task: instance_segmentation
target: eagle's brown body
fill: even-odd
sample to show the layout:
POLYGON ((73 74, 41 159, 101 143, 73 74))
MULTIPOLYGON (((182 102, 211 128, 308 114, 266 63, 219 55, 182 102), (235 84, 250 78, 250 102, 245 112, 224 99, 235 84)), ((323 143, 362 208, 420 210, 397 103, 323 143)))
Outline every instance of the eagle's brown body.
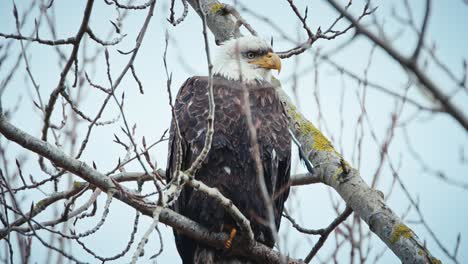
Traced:
MULTIPOLYGON (((250 221, 256 240, 272 247, 275 241, 268 227, 264 225, 267 218, 266 209, 261 194, 251 150, 248 128, 242 106, 243 98, 240 82, 214 76, 213 83, 215 104, 214 133, 211 149, 207 158, 194 177, 209 186, 218 188, 221 193, 231 200, 250 221)), ((267 188, 273 200, 276 227, 279 228, 283 206, 289 192, 291 141, 286 117, 281 103, 274 88, 268 83, 257 83, 245 86, 249 91, 252 116, 256 129, 267 188)), ((208 77, 192 77, 186 81, 180 90, 175 103, 175 109, 181 135, 182 156, 181 161, 182 170, 187 169, 198 156, 204 145, 207 126, 208 104, 208 77)), ((223 231, 223 226, 236 226, 228 213, 215 201, 202 192, 198 192, 186 186, 174 206, 174 210, 216 232, 223 231)), ((238 257, 231 256, 225 250, 209 248, 175 231, 176 244, 184 263, 251 263, 238 257)), ((174 122, 172 122, 170 135, 168 167, 167 175, 169 181, 175 171, 177 151, 174 122)))

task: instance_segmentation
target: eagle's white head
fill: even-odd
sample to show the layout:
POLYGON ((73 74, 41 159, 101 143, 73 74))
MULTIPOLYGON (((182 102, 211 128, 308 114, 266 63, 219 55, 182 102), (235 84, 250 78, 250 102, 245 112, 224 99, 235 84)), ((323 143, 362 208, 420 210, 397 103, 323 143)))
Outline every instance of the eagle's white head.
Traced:
POLYGON ((239 80, 241 79, 246 82, 259 81, 264 81, 271 82, 272 75, 271 70, 275 69, 279 72, 281 69, 281 61, 278 55, 272 51, 271 45, 263 39, 255 36, 246 36, 235 39, 232 39, 227 41, 221 46, 214 63, 213 68, 214 74, 216 74, 232 80, 239 80))

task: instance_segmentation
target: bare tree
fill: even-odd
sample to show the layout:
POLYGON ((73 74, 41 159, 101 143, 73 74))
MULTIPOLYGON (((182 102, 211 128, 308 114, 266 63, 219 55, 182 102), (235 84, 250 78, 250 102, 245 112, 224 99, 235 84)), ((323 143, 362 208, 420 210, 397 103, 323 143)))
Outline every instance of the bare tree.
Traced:
POLYGON ((311 15, 312 4, 289 0, 268 3, 273 8, 282 9, 289 24, 297 23, 297 37, 265 12, 254 8, 248 1, 227 4, 214 0, 148 1, 87 0, 83 5, 75 30, 65 37, 60 37, 60 22, 64 15, 55 12, 60 1, 32 0, 29 5, 12 3, 10 20, 14 32, 0 32, 0 227, 0 261, 7 263, 29 263, 36 259, 33 248, 48 251, 46 263, 85 262, 75 251, 80 249, 95 262, 130 261, 134 263, 158 258, 173 238, 161 233, 163 223, 194 239, 220 249, 230 234, 212 232, 206 227, 171 210, 171 204, 177 199, 181 186, 187 185, 216 199, 238 224, 242 240, 235 240, 230 251, 261 263, 308 263, 314 260, 321 263, 340 262, 379 262, 388 248, 404 263, 441 263, 438 258, 455 263, 463 263, 459 251, 463 230, 450 242, 442 238, 425 215, 431 208, 423 210, 416 189, 407 186, 408 171, 402 169, 402 159, 421 169, 418 179, 426 177, 439 179, 442 186, 466 192, 468 181, 441 166, 425 161, 424 152, 413 143, 411 129, 422 123, 430 128, 440 126, 434 119, 446 116, 450 121, 446 130, 461 134, 463 142, 447 155, 466 171, 467 161, 465 152, 468 123, 465 104, 468 95, 466 59, 460 58, 460 68, 448 65, 428 30, 434 10, 432 0, 423 1, 424 11, 421 16, 409 0, 396 1, 385 10, 372 1, 352 2, 322 1, 331 13, 320 26, 311 15), (210 114, 207 120, 207 138, 202 152, 187 171, 177 171, 175 180, 166 183, 164 165, 155 156, 164 151, 167 123, 156 122, 163 134, 142 136, 135 122, 134 109, 128 106, 129 96, 145 96, 152 91, 167 102, 166 112, 154 113, 153 119, 175 116, 172 103, 176 80, 171 71, 171 65, 189 69, 191 64, 206 69, 211 79, 211 49, 227 40, 247 34, 262 35, 271 33, 275 36, 274 42, 289 48, 278 52, 290 67, 288 76, 275 81, 289 120, 290 129, 307 172, 292 175, 293 192, 307 185, 326 185, 335 217, 325 228, 311 229, 303 226, 305 210, 313 210, 315 202, 297 207, 301 195, 293 195, 283 215, 289 235, 278 234, 279 246, 272 249, 254 240, 248 219, 230 200, 217 190, 192 177, 210 151, 215 104, 210 92, 210 114), (102 249, 90 247, 85 238, 99 238, 99 231, 111 223, 114 201, 119 199, 135 216, 129 225, 130 235, 124 247, 112 255, 104 256, 102 249), (178 50, 177 34, 190 20, 201 20, 196 36, 204 43, 196 49, 204 53, 206 63, 192 63, 176 51, 177 61, 168 58, 168 50, 178 50), (147 44, 162 46, 157 70, 166 76, 160 87, 150 87, 143 81, 151 78, 137 62, 148 58, 139 55, 147 44), (335 130, 324 106, 322 76, 331 73, 341 86, 333 107, 340 116, 335 130), (346 66, 335 56, 351 47, 361 41, 363 66, 361 72, 346 66), (146 44, 152 29, 164 22, 154 20, 155 14, 163 14, 173 31, 167 31, 158 43, 146 44), (393 83, 376 82, 374 69, 390 64, 399 71, 393 83), (368 99, 374 92, 392 104, 378 113, 370 112, 368 99), (57 59, 56 65, 45 58, 40 69, 31 65, 44 49, 52 49, 57 59), (105 151, 107 158, 86 154, 97 148, 102 148, 109 137, 114 144, 105 151), (391 210, 394 194, 404 197, 406 210, 391 210), (158 238, 159 250, 145 254, 148 240, 154 233, 158 238), (315 125, 304 116, 301 106, 314 104, 315 125), (305 256, 294 253, 294 243, 306 243, 309 252, 305 256), (346 120, 346 106, 351 101, 354 105, 355 120, 346 120), (389 149, 400 139, 406 148, 396 154, 389 149), (375 236, 387 245, 381 249, 374 246, 375 236), (301 99, 300 87, 308 89, 310 97, 301 99), (385 127, 375 124, 375 114, 384 121, 385 127), (409 53, 400 41, 413 43, 409 53), (305 85, 300 79, 310 76, 313 81, 305 85), (344 134, 352 135, 352 142, 345 143, 344 134), (98 21, 107 23, 107 34, 98 21), (25 76, 23 82, 17 80, 19 75, 25 76), (410 226, 418 229, 419 238, 410 226), (140 17, 138 26, 132 19, 140 17), (265 28, 271 32, 261 32, 258 28, 265 28), (322 248, 327 242, 332 249, 322 248), (210 31, 216 40, 212 44, 210 31), (24 101, 33 107, 24 107, 24 101), (37 116, 41 122, 32 121, 37 116))

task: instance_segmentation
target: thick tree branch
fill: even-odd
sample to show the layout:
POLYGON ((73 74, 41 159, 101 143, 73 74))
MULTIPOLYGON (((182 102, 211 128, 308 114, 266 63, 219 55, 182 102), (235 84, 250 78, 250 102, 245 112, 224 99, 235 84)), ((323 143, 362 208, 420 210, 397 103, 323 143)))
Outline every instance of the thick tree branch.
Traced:
POLYGON ((202 15, 201 8, 206 17, 206 22, 208 27, 213 33, 215 37, 216 43, 218 45, 227 40, 234 37, 235 38, 241 36, 239 29, 236 24, 234 17, 232 15, 220 12, 225 6, 216 0, 206 0, 200 1, 200 9, 198 6, 198 0, 187 0, 194 10, 200 15, 202 15))

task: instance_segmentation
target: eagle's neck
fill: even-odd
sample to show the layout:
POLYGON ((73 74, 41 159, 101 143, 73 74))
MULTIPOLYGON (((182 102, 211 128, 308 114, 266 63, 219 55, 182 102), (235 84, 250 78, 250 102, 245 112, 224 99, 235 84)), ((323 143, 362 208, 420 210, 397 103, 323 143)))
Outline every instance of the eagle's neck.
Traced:
POLYGON ((239 61, 230 59, 226 59, 220 58, 214 64, 213 71, 215 75, 221 76, 227 79, 232 80, 238 81, 242 79, 242 81, 247 83, 260 82, 266 82, 270 83, 272 78, 271 70, 257 67, 242 60, 239 61))

